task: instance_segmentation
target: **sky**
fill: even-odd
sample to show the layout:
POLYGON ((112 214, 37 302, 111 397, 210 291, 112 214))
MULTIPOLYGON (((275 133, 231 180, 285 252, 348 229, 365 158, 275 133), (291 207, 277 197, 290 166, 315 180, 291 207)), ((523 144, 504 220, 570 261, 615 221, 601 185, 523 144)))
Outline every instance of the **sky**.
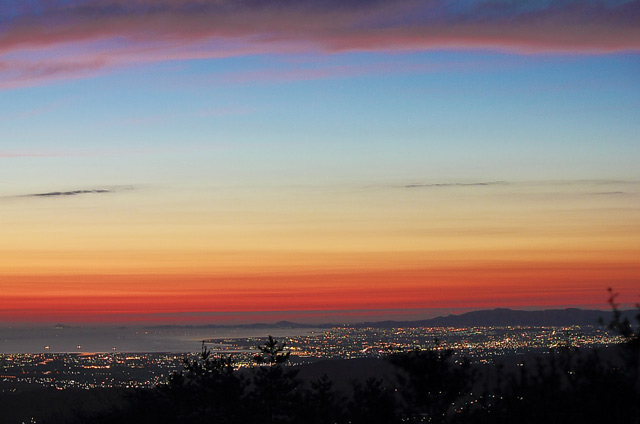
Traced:
POLYGON ((608 286, 621 294, 617 300, 626 306, 640 302, 640 25, 640 1, 548 0, 400 0, 396 1, 280 0, 27 0, 0 5, 0 324, 49 323, 238 323, 264 321, 328 322, 424 318, 440 314, 499 307, 538 309, 573 307, 607 308, 608 286))

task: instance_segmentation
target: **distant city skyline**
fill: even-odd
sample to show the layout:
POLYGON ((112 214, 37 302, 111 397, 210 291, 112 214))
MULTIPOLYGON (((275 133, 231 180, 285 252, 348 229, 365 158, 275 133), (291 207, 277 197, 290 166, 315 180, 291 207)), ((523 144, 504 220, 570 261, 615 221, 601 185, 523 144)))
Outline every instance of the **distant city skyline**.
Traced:
POLYGON ((0 325, 34 324, 223 323, 288 320, 309 322, 408 319, 497 307, 536 309, 575 307, 607 309, 607 287, 614 288, 624 306, 640 302, 640 34, 638 1, 553 1, 508 2, 472 1, 322 2, 198 1, 38 0, 0 4, 0 325))

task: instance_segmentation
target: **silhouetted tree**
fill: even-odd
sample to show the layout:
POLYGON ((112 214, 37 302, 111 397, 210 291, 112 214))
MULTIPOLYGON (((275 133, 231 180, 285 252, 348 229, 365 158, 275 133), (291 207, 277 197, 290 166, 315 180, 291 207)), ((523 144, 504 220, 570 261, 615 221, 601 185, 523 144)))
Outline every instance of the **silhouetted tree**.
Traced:
POLYGON ((628 317, 622 315, 616 300, 619 294, 614 292, 612 288, 608 288, 609 296, 608 302, 612 309, 613 315, 612 319, 609 323, 605 323, 609 329, 617 333, 623 337, 627 343, 631 343, 633 344, 640 343, 640 304, 636 304, 636 308, 637 310, 635 318, 637 322, 636 328, 634 328, 628 317))
MULTIPOLYGON (((563 423, 570 422, 593 423, 613 422, 640 423, 640 390, 638 384, 638 331, 620 311, 615 301, 616 296, 610 288, 609 302, 613 310, 613 316, 607 327, 624 338, 625 343, 603 349, 581 350, 568 346, 553 350, 545 357, 538 357, 532 362, 523 363, 518 372, 500 376, 495 386, 483 394, 484 401, 465 411, 465 421, 477 423, 563 423)), ((637 317, 640 324, 640 312, 637 317)))
POLYGON ((311 387, 304 392, 303 397, 303 408, 298 409, 299 422, 309 424, 333 424, 346 422, 344 407, 346 400, 333 389, 333 383, 325 373, 318 379, 309 383, 311 387))
POLYGON ((371 376, 364 384, 354 383, 354 391, 349 413, 350 423, 357 424, 391 424, 399 422, 396 412, 396 404, 393 393, 390 390, 383 386, 382 381, 371 376))
POLYGON ((460 364, 454 363, 452 350, 442 348, 437 339, 434 348, 426 350, 416 350, 389 356, 388 360, 399 369, 398 380, 401 385, 400 392, 404 401, 404 409, 405 421, 412 422, 421 422, 426 421, 436 423, 446 422, 455 407, 455 401, 463 396, 471 386, 469 363, 465 360, 460 364))
POLYGON ((198 357, 185 359, 183 370, 171 376, 169 382, 154 389, 122 391, 122 402, 114 401, 100 413, 77 413, 77 418, 58 421, 53 417, 42 424, 118 423, 123 424, 213 423, 220 424, 329 424, 464 423, 490 424, 617 423, 640 424, 640 305, 636 317, 639 325, 635 325, 619 310, 613 290, 609 290, 609 302, 614 313, 607 327, 622 337, 625 343, 601 349, 579 349, 566 343, 541 356, 530 356, 512 367, 501 363, 473 366, 466 360, 454 360, 453 351, 442 347, 437 341, 432 349, 390 354, 387 358, 398 370, 398 387, 390 388, 381 380, 373 377, 353 384, 353 395, 348 399, 334 391, 332 382, 326 374, 305 387, 297 377, 298 372, 285 364, 291 357, 284 344, 270 336, 254 358, 257 366, 245 372, 246 380, 235 368, 232 358, 215 356, 204 343, 198 357))
POLYGON ((623 316, 616 301, 618 294, 614 292, 612 288, 609 288, 609 303, 613 312, 613 316, 611 320, 607 325, 608 328, 623 337, 624 342, 620 349, 620 354, 630 377, 634 379, 634 383, 636 390, 640 392, 640 304, 636 304, 636 326, 635 328, 627 316, 623 316))
POLYGON ((167 386, 159 386, 159 391, 166 401, 173 404, 181 421, 194 423, 215 421, 219 423, 226 423, 241 422, 243 409, 241 405, 243 399, 246 383, 243 378, 234 371, 234 363, 231 356, 221 357, 214 356, 203 341, 200 355, 193 359, 184 359, 184 371, 172 375, 167 386))
POLYGON ((286 342, 281 343, 269 335, 267 340, 264 345, 258 346, 260 353, 255 355, 254 359, 257 364, 267 364, 272 366, 285 363, 289 360, 290 352, 285 352, 286 342))
POLYGON ((296 390, 300 384, 296 377, 299 371, 283 366, 290 359, 290 352, 285 352, 286 343, 279 343, 270 334, 264 345, 259 346, 260 354, 255 355, 254 359, 259 366, 254 370, 253 385, 249 398, 252 403, 254 416, 267 423, 286 423, 293 422, 295 407, 299 405, 300 393, 296 390))

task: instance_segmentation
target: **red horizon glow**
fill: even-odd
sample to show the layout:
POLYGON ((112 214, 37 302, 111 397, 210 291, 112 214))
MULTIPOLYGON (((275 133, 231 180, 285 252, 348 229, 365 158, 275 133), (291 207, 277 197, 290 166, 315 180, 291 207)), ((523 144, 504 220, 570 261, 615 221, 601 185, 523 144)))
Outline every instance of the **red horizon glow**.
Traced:
POLYGON ((123 275, 3 276, 4 285, 13 287, 3 298, 0 320, 7 322, 124 323, 129 322, 168 323, 214 323, 254 321, 258 319, 281 320, 327 321, 327 314, 346 321, 377 314, 366 311, 402 310, 413 311, 439 309, 470 310, 502 307, 515 308, 541 308, 572 307, 607 308, 607 288, 613 286, 621 295, 618 301, 624 304, 637 303, 638 274, 640 265, 601 264, 588 267, 576 264, 566 266, 550 265, 513 264, 507 267, 476 266, 463 268, 415 269, 323 273, 319 274, 279 274, 220 276, 186 275, 123 275))

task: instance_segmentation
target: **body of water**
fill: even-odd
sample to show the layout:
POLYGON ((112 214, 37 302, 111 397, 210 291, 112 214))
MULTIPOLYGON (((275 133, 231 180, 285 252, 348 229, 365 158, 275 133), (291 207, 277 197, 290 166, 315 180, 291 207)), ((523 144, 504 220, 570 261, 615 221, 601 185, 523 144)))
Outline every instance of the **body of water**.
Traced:
POLYGON ((263 328, 257 329, 243 328, 170 328, 116 327, 75 327, 58 326, 54 327, 0 327, 0 353, 13 353, 100 352, 200 352, 202 340, 209 339, 247 338, 256 337, 266 339, 269 334, 277 338, 300 335, 314 331, 321 332, 325 330, 310 328, 263 328))

